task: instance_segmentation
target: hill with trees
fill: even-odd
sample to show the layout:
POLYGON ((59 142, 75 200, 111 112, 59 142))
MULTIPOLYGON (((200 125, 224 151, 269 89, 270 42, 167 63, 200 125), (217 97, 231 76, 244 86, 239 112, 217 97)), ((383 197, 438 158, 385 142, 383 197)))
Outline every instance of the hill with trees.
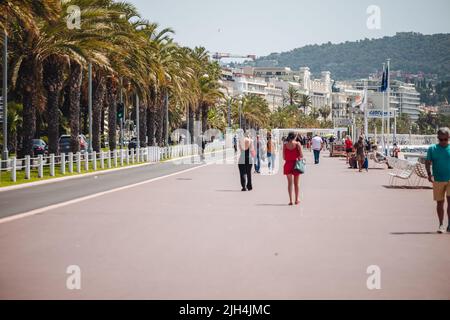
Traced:
POLYGON ((337 44, 328 43, 320 45, 310 45, 287 52, 281 53, 274 53, 258 59, 252 64, 256 66, 286 66, 296 70, 303 66, 308 66, 314 74, 326 70, 331 71, 334 79, 341 80, 363 78, 381 69, 382 63, 389 57, 392 62, 392 70, 398 70, 415 74, 421 73, 438 75, 441 80, 450 79, 450 34, 441 34, 427 35, 411 32, 403 32, 391 37, 385 37, 378 39, 367 39, 337 44))

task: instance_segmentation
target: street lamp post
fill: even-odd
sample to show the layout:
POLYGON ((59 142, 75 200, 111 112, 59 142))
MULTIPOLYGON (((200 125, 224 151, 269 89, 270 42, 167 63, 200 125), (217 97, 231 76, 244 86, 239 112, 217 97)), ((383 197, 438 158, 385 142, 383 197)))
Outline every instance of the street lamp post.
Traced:
POLYGON ((92 123, 93 119, 92 112, 92 96, 93 92, 92 87, 92 64, 90 61, 88 68, 88 103, 89 123, 89 141, 88 152, 91 153, 93 152, 93 142, 92 123))
POLYGON ((167 147, 169 144, 169 96, 168 91, 166 91, 165 96, 165 110, 166 126, 166 130, 165 143, 167 147))
POLYGON ((231 128, 231 98, 229 98, 228 101, 228 108, 227 113, 228 127, 231 128))
POLYGON ((137 144, 137 148, 140 148, 140 123, 139 106, 139 96, 136 92, 136 124, 137 144))
POLYGON ((4 30, 4 35, 3 58, 3 145, 2 160, 8 160, 9 155, 7 143, 8 141, 7 129, 8 123, 7 119, 8 111, 8 102, 7 93, 8 95, 7 86, 7 78, 8 68, 7 63, 8 65, 7 57, 8 49, 7 44, 8 46, 8 39, 7 32, 8 31, 4 30))
MULTIPOLYGON (((121 119, 120 117, 120 144, 122 150, 124 146, 124 113, 121 119)), ((122 106, 123 104, 123 79, 121 76, 120 81, 120 102, 122 106)), ((125 111, 125 108, 124 109, 125 111)))
POLYGON ((241 102, 239 104, 239 128, 242 129, 242 111, 243 103, 244 103, 242 99, 241 102))

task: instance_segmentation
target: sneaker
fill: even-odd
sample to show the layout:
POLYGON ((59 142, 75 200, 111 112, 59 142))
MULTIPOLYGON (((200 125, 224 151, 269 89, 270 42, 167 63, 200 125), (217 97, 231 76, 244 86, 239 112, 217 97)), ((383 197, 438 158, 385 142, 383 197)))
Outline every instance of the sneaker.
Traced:
POLYGON ((248 190, 245 188, 244 188, 240 191, 245 192, 248 190))
POLYGON ((439 228, 438 232, 439 234, 443 234, 446 233, 447 230, 446 229, 442 224, 439 228))

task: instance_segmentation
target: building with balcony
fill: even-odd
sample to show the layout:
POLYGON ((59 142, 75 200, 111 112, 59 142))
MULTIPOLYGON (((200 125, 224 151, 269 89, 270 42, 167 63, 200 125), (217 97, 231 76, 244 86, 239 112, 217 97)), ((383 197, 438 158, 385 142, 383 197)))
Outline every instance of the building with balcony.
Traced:
MULTIPOLYGON (((420 103, 420 94, 416 90, 413 84, 409 84, 398 81, 392 81, 391 86, 389 102, 390 104, 390 108, 397 110, 398 114, 405 114, 409 116, 412 121, 417 121, 421 112, 420 103)), ((375 109, 382 110, 383 106, 383 96, 385 100, 385 110, 387 110, 387 99, 386 97, 387 93, 383 94, 382 92, 376 91, 369 91, 369 101, 372 108, 375 109)))

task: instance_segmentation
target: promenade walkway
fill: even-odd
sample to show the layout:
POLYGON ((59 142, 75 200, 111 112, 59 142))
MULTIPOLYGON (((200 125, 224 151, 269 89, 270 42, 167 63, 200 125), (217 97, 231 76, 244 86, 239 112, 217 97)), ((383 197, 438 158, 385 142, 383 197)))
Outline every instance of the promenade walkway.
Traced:
MULTIPOLYGON (((325 157, 319 166, 308 165, 306 175, 302 177, 302 205, 289 208, 284 175, 255 176, 253 192, 241 192, 237 167, 230 165, 209 165, 119 191, 53 209, 25 218, 0 224, 0 299, 48 299, 317 299, 359 299, 450 298, 450 235, 436 235, 437 224, 431 190, 386 189, 388 170, 373 170, 363 173, 347 169, 344 160, 325 157), (69 291, 66 287, 66 268, 77 264, 81 269, 82 290, 69 291), (377 265, 381 270, 381 290, 367 290, 367 267, 377 265)), ((307 153, 310 164, 312 154, 307 153)))

